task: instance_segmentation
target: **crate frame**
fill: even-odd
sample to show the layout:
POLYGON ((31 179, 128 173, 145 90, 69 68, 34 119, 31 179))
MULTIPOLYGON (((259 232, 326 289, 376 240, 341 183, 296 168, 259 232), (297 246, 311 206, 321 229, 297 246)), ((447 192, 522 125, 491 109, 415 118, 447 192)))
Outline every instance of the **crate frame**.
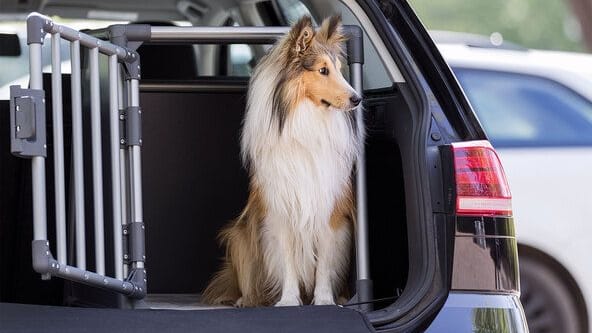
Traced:
MULTIPOLYGON (((141 131, 141 109, 139 104, 140 56, 135 50, 143 43, 228 44, 236 43, 257 44, 272 44, 289 31, 290 27, 168 27, 133 24, 119 24, 84 33, 56 23, 51 18, 32 12, 27 18, 27 42, 30 53, 30 89, 11 86, 11 151, 16 156, 31 159, 33 196, 33 267, 45 280, 54 276, 119 293, 134 301, 146 297, 147 281, 145 263, 144 224, 142 210, 141 157, 142 136, 141 131), (64 158, 60 47, 61 38, 70 42, 72 74, 72 122, 74 218, 76 228, 76 267, 67 264, 64 158), (91 130, 96 273, 86 270, 84 193, 80 56, 80 45, 89 48, 91 130), (101 114, 98 54, 108 55, 110 151, 111 155, 111 184, 115 277, 105 276, 103 184, 103 166, 101 152, 101 114), (42 77, 41 48, 47 34, 51 34, 54 161, 57 259, 52 255, 47 237, 46 177, 45 162, 47 151, 45 132, 45 102, 42 77)), ((372 288, 369 269, 368 226, 366 204, 365 153, 362 145, 356 163, 356 194, 357 220, 355 234, 356 262, 356 295, 349 301, 363 311, 371 310, 372 288)), ((363 31, 358 25, 344 25, 344 31, 348 36, 346 52, 352 86, 359 94, 363 93, 362 78, 364 58, 363 31)), ((359 133, 364 133, 363 107, 358 107, 355 113, 356 126, 359 133)))

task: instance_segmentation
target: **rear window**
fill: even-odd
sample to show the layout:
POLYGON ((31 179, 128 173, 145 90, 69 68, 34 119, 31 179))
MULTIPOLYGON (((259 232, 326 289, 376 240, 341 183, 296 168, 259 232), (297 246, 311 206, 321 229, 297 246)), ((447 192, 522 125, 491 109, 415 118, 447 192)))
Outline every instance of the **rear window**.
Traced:
POLYGON ((586 99, 565 86, 549 79, 530 75, 496 71, 455 68, 454 71, 476 112, 492 143, 497 147, 518 146, 549 146, 592 145, 592 102, 586 99))
MULTIPOLYGON (((29 49, 27 45, 26 34, 26 24, 24 19, 21 21, 2 21, 0 16, 0 33, 16 34, 20 41, 21 50, 20 54, 7 56, 5 55, 0 56, 0 68, 2 68, 2 74, 0 74, 0 100, 8 100, 10 95, 10 85, 19 85, 23 87, 27 87, 29 83, 29 49)), ((66 20, 57 18, 53 18, 56 22, 66 24, 78 30, 83 29, 92 29, 101 28, 109 25, 124 22, 114 21, 82 20, 66 20)), ((70 60, 70 50, 69 43, 65 40, 60 40, 62 73, 70 73, 71 69, 70 60)), ((42 47, 42 60, 43 72, 47 73, 51 71, 51 61, 50 54, 51 42, 45 42, 42 47)), ((45 38, 51 38, 47 34, 45 38)))

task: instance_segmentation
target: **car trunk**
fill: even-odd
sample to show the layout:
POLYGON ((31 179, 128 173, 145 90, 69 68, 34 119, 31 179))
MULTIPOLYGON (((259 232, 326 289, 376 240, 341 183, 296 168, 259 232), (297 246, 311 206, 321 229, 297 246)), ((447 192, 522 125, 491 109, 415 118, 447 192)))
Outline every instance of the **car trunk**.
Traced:
MULTIPOLYGON (((248 78, 203 77, 189 80, 143 80, 140 85, 140 102, 143 112, 143 149, 142 164, 144 207, 144 217, 146 225, 146 265, 149 273, 148 297, 141 307, 168 308, 200 308, 199 295, 221 262, 225 250, 218 245, 217 234, 223 226, 238 216, 246 202, 248 194, 248 175, 240 160, 239 136, 245 107, 248 78)), ((392 133, 404 130, 404 124, 393 120, 390 110, 405 112, 406 106, 397 87, 377 91, 366 91, 364 104, 367 123, 366 162, 371 277, 374 285, 374 298, 386 300, 376 302, 377 308, 392 303, 405 287, 408 268, 407 234, 404 191, 400 149, 392 133)), ((65 296, 60 292, 62 282, 55 279, 49 282, 39 280, 27 261, 15 259, 31 257, 29 244, 32 221, 30 214, 18 217, 2 219, 3 233, 16 236, 4 242, 3 267, 2 301, 41 304, 68 304, 92 306, 114 305, 114 295, 66 281, 65 296), (48 297, 46 288, 49 284, 53 286, 52 296, 48 297), (18 276, 29 276, 26 283, 19 282, 18 276)), ((30 173, 25 171, 26 165, 13 157, 5 156, 7 172, 3 172, 7 205, 4 209, 7 215, 16 215, 15 207, 30 207, 30 173), (12 178, 15 172, 19 181, 12 178)), ((69 93, 64 92, 66 160, 71 149, 69 93)), ((88 259, 93 258, 93 219, 89 214, 86 220, 88 259)), ((90 162, 88 157, 85 162, 86 191, 92 194, 90 162)), ((355 265, 352 259, 350 276, 351 294, 355 294, 355 265)), ((110 255, 112 231, 107 228, 106 239, 107 259, 110 255)), ((51 106, 49 75, 45 75, 46 95, 51 106)), ((53 219, 53 207, 51 199, 48 203, 49 221, 53 219)), ((92 202, 90 194, 85 209, 92 212, 92 202)), ((107 275, 113 274, 111 262, 107 261, 107 275)), ((50 181, 46 191, 51 194, 55 189, 50 181)), ((69 75, 64 75, 64 87, 68 87, 69 75)), ((66 179, 70 179, 70 168, 66 166, 66 179)), ((52 156, 48 155, 48 166, 53 165, 52 156)), ((74 237, 69 237, 70 247, 74 247, 74 237)), ((7 141, 2 152, 9 153, 7 141)), ((55 238, 50 229, 50 243, 55 238)), ((91 259, 89 268, 94 268, 91 259)))

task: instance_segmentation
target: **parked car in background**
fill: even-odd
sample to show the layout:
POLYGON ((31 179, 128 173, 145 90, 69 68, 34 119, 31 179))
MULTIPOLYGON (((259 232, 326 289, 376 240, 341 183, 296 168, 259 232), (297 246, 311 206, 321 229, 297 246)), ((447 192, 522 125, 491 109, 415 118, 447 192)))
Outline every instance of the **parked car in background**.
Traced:
POLYGON ((433 32, 432 36, 439 45, 440 50, 457 77, 493 145, 499 153, 511 187, 519 251, 522 301, 531 332, 587 332, 591 318, 592 294, 592 262, 589 255, 592 251, 590 207, 592 196, 588 186, 592 180, 592 55, 526 49, 515 45, 480 36, 443 32, 433 32))

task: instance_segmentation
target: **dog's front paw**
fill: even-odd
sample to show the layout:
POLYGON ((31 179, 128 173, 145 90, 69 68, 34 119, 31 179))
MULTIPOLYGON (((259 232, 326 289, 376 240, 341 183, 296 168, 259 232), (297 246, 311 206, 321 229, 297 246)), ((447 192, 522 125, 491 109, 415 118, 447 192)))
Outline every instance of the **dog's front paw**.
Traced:
POLYGON ((328 294, 324 295, 315 295, 312 303, 315 305, 334 305, 336 304, 332 295, 328 294))
POLYGON ((299 297, 295 296, 291 296, 293 297, 283 297, 274 305, 277 306, 298 306, 302 305, 302 302, 299 297))
POLYGON ((243 299, 241 296, 234 304, 234 306, 240 308, 245 307, 245 305, 243 301, 243 299))

